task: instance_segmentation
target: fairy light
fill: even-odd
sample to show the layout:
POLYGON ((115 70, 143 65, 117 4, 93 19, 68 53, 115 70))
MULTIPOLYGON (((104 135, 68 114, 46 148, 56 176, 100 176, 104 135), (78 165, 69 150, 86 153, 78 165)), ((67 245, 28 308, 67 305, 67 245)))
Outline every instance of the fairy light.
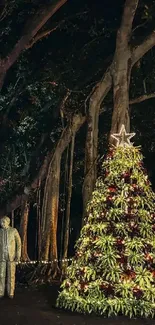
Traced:
POLYGON ((32 265, 37 264, 41 264, 43 265, 48 264, 52 264, 56 262, 58 263, 63 262, 70 262, 74 259, 70 258, 66 258, 68 259, 63 259, 61 260, 55 259, 51 261, 42 260, 40 261, 35 260, 31 261, 21 261, 16 263, 16 264, 21 265, 26 265, 30 264, 32 265))

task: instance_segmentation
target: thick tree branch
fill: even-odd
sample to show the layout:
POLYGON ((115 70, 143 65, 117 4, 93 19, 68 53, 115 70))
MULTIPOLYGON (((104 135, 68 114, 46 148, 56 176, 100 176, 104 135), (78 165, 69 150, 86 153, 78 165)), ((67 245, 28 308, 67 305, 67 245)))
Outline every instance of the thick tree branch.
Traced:
POLYGON ((129 103, 131 104, 129 105, 137 104, 150 99, 153 98, 155 98, 155 93, 150 93, 152 94, 145 94, 138 97, 134 99, 131 99, 129 103))
MULTIPOLYGON (((112 75, 113 77, 113 99, 114 107, 112 117, 111 129, 110 133, 115 133, 120 129, 120 125, 123 124, 125 125, 127 130, 131 129, 130 128, 129 107, 129 95, 128 91, 130 82, 131 66, 130 59, 131 55, 131 51, 129 45, 130 37, 132 29, 133 22, 138 4, 140 0, 126 0, 124 6, 121 25, 117 33, 116 48, 113 63, 112 75)), ((114 144, 114 139, 109 138, 110 144, 114 144)))
MULTIPOLYGON (((91 106, 93 102, 94 111, 98 106, 100 106, 104 98, 106 97, 112 86, 113 79, 112 76, 113 72, 116 67, 116 64, 118 64, 118 60, 116 59, 119 59, 116 54, 116 52, 117 52, 119 56, 120 52, 121 51, 124 58, 124 46, 127 51, 128 49, 128 41, 131 33, 133 20, 134 18, 137 7, 139 0, 126 0, 124 9, 123 14, 121 25, 117 35, 117 40, 115 56, 113 62, 109 67, 103 77, 101 81, 95 86, 90 98, 90 106, 91 106)), ((125 67, 122 68, 122 58, 119 63, 120 63, 118 69, 119 67, 121 71, 125 67)))
POLYGON ((32 40, 31 40, 29 44, 27 44, 26 48, 28 49, 32 47, 36 42, 44 38, 49 35, 53 32, 55 31, 67 21, 78 16, 88 13, 88 11, 82 11, 84 12, 79 12, 74 15, 72 15, 62 20, 58 23, 49 29, 42 31, 41 31, 35 35, 35 38, 34 36, 32 40))
POLYGON ((107 95, 112 86, 112 77, 111 73, 112 65, 110 65, 110 66, 106 72, 105 73, 103 77, 99 83, 95 86, 91 93, 90 100, 90 104, 91 108, 93 104, 93 106, 95 111, 95 107, 100 106, 103 100, 107 95))
MULTIPOLYGON (((132 26, 135 14, 139 1, 140 0, 126 0, 123 13, 122 20, 120 28, 118 32, 117 39, 117 41, 121 42, 124 45, 122 46, 127 46, 129 41, 132 29, 132 26)), ((120 45, 119 43, 118 45, 120 45)))
MULTIPOLYGON (((145 94, 135 98, 129 100, 129 104, 131 105, 136 104, 138 104, 142 102, 150 99, 155 98, 155 93, 150 93, 152 94, 145 94)), ((113 104, 112 102, 110 106, 107 106, 103 105, 100 109, 100 115, 104 113, 105 112, 111 112, 113 109, 113 104)))
POLYGON ((36 35, 30 42, 26 47, 26 49, 28 49, 32 47, 35 43, 38 43, 36 42, 46 37, 52 33, 53 32, 57 30, 61 25, 64 21, 64 20, 62 21, 54 27, 52 29, 48 29, 36 34, 36 35))
POLYGON ((1 60, 0 65, 0 88, 2 87, 5 76, 6 73, 9 69, 15 62, 18 58, 22 52, 37 33, 53 15, 68 1, 66 0, 53 0, 51 4, 47 5, 44 7, 40 8, 33 18, 29 21, 27 23, 24 29, 23 34, 10 53, 5 59, 1 60))
POLYGON ((8 13, 8 9, 9 5, 8 1, 4 0, 2 0, 0 3, 0 21, 2 21, 6 17, 8 13))
MULTIPOLYGON (((150 99, 155 98, 155 93, 150 93, 152 94, 145 94, 135 98, 129 100, 129 103, 130 105, 137 104, 150 99)), ((112 102, 110 106, 106 106, 104 105, 105 106, 101 107, 100 111, 100 115, 104 113, 104 112, 108 112, 109 111, 110 113, 113 109, 113 104, 112 102)))
POLYGON ((155 30, 153 30, 151 34, 138 46, 134 49, 133 48, 132 55, 132 66, 144 56, 154 45, 155 47, 155 30))

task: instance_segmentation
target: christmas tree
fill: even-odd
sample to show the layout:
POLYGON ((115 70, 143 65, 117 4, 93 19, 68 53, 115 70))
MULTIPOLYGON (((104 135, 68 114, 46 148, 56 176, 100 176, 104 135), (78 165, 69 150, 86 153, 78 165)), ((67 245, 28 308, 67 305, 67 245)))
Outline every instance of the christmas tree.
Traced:
POLYGON ((127 134, 123 125, 119 133, 111 135, 116 139, 117 143, 116 147, 110 149, 106 158, 103 164, 103 175, 97 179, 96 186, 89 204, 88 205, 88 216, 81 231, 79 240, 76 245, 76 253, 71 265, 67 268, 66 277, 62 284, 62 290, 58 297, 57 306, 83 313, 94 313, 107 316, 118 315, 124 315, 132 317, 153 317, 155 313, 155 218, 154 209, 155 195, 152 190, 147 174, 142 161, 143 158, 139 147, 135 147, 129 142, 134 134, 127 134))

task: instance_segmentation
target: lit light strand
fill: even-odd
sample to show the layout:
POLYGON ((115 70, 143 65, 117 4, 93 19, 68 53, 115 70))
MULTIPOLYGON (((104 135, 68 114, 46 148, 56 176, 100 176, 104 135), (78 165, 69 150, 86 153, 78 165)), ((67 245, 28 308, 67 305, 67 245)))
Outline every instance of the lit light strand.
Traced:
POLYGON ((25 265, 32 264, 30 265, 38 264, 42 264, 40 265, 47 264, 52 264, 56 262, 71 262, 72 260, 72 258, 68 258, 70 259, 63 259, 61 260, 55 259, 51 261, 43 261, 45 260, 37 261, 38 260, 32 261, 22 261, 15 263, 18 265, 25 265))

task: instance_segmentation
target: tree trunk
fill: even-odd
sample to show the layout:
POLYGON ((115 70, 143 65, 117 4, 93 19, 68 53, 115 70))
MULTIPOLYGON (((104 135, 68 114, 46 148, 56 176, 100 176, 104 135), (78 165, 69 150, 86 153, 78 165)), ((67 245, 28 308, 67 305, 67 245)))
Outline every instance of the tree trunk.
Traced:
POLYGON ((66 193, 68 189, 67 186, 68 186, 68 182, 69 164, 69 145, 66 150, 66 154, 64 165, 64 175, 63 184, 64 182, 63 189, 63 201, 62 210, 63 212, 61 214, 61 227, 60 244, 60 252, 59 257, 60 255, 60 260, 62 260, 63 256, 64 240, 64 236, 65 222, 66 204, 66 193))
POLYGON ((83 224, 84 218, 87 214, 86 209, 88 203, 91 198, 92 192, 94 188, 96 180, 97 174, 97 167, 98 145, 98 126, 100 106, 109 91, 111 87, 112 82, 111 73, 111 66, 106 72, 103 78, 99 84, 95 88, 90 99, 89 105, 88 120, 87 118, 88 123, 86 140, 85 149, 85 165, 84 176, 83 191, 82 189, 83 195, 83 213, 82 226, 83 224))
POLYGON ((42 258, 46 260, 50 259, 51 260, 57 259, 57 229, 58 211, 59 193, 60 171, 61 154, 60 150, 56 150, 54 156, 54 158, 50 167, 50 174, 48 180, 47 180, 45 196, 44 200, 46 200, 45 204, 44 205, 43 215, 45 222, 43 236, 43 241, 42 258))
POLYGON ((38 260, 40 260, 41 254, 41 183, 40 181, 38 186, 37 193, 37 229, 36 242, 36 246, 37 256, 38 260))
POLYGON ((30 260, 28 255, 27 248, 27 232, 28 224, 29 208, 29 203, 26 201, 24 201, 22 206, 21 213, 20 230, 20 234, 22 243, 22 247, 21 256, 22 261, 28 261, 30 260))
MULTIPOLYGON (((129 57, 128 52, 123 54, 118 58, 119 62, 116 62, 113 74, 113 98, 114 106, 112 118, 111 133, 117 133, 120 129, 122 124, 124 124, 126 128, 127 131, 130 131, 130 126, 129 105, 129 84, 128 75, 129 65, 128 67, 129 57)), ((111 137, 110 142, 110 143, 114 143, 114 139, 113 141, 111 137)))
POLYGON ((58 259, 57 244, 57 231, 58 215, 59 195, 60 172, 61 166, 61 151, 59 154, 58 152, 55 158, 55 162, 53 166, 54 167, 52 173, 51 182, 52 180, 50 195, 51 193, 51 201, 49 197, 49 199, 47 207, 47 215, 50 214, 51 216, 51 228, 49 228, 50 234, 50 259, 51 261, 56 259, 57 260, 58 259))
POLYGON ((72 182, 73 164, 74 151, 75 139, 75 135, 73 135, 72 138, 71 147, 70 164, 69 172, 68 185, 68 194, 66 210, 65 228, 64 241, 64 246, 63 259, 66 259, 67 257, 68 252, 69 234, 70 215, 71 200, 72 194, 72 182))
POLYGON ((82 117, 80 114, 74 116, 71 124, 66 127, 63 131, 60 139, 58 143, 51 161, 49 166, 48 173, 45 186, 44 197, 43 209, 42 214, 43 219, 42 224, 42 259, 48 260, 49 259, 52 261, 58 258, 57 249, 57 229, 58 213, 59 191, 60 171, 61 157, 63 152, 69 144, 73 136, 84 122, 86 117, 82 117))
MULTIPOLYGON (((124 11, 122 16, 122 20, 120 28, 117 33, 116 44, 116 48, 113 63, 112 75, 113 77, 113 96, 114 108, 112 118, 111 133, 115 133, 119 131, 123 123, 128 131, 130 131, 130 127, 129 104, 129 93, 130 77, 132 65, 131 54, 131 49, 129 44, 132 28, 133 21, 138 4, 139 0, 126 0, 124 7, 124 11)), ((110 138, 110 143, 115 145, 115 140, 112 138, 110 138)))
MULTIPOLYGON (((131 62, 131 53, 127 44, 127 47, 124 46, 124 43, 121 47, 120 34, 120 32, 118 32, 118 37, 117 41, 119 45, 118 48, 116 46, 116 51, 114 59, 113 78, 113 98, 114 106, 112 118, 111 133, 115 133, 119 131, 121 127, 122 124, 124 124, 126 128, 127 131, 130 131, 130 126, 129 105, 129 86, 130 82, 131 62)), ((110 142, 110 143, 114 143, 114 139, 113 141, 111 137, 110 142)))
POLYGON ((98 130, 99 110, 99 105, 97 105, 95 109, 94 109, 93 105, 90 105, 90 109, 88 119, 88 123, 86 140, 85 149, 85 164, 83 190, 83 213, 82 226, 83 224, 84 218, 87 214, 86 207, 87 209, 87 204, 90 199, 95 185, 97 174, 97 167, 96 169, 97 163, 97 156, 98 136, 98 130))

